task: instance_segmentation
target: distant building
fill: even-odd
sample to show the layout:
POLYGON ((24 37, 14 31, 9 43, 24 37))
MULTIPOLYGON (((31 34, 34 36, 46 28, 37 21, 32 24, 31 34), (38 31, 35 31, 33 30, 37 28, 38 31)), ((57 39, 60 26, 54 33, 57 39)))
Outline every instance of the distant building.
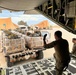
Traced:
POLYGON ((40 29, 46 29, 50 27, 50 25, 48 21, 49 20, 45 20, 35 25, 34 26, 40 29))
POLYGON ((10 29, 14 29, 18 28, 18 25, 14 24, 11 20, 11 18, 0 18, 0 29, 6 30, 10 29))

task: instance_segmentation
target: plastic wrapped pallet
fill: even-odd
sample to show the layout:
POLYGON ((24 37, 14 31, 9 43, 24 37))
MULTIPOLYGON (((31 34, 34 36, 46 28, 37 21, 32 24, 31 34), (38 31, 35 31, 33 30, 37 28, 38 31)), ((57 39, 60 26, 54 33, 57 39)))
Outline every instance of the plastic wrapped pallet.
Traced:
POLYGON ((22 51, 25 49, 25 39, 20 39, 22 38, 18 39, 5 39, 5 40, 4 44, 5 42, 4 46, 6 49, 6 53, 13 53, 17 52, 22 51))
POLYGON ((6 37, 4 32, 2 31, 0 31, 0 52, 2 52, 4 45, 4 40, 6 37))
POLYGON ((26 41, 26 45, 27 44, 29 48, 39 48, 43 47, 44 43, 43 45, 43 37, 27 37, 26 41))

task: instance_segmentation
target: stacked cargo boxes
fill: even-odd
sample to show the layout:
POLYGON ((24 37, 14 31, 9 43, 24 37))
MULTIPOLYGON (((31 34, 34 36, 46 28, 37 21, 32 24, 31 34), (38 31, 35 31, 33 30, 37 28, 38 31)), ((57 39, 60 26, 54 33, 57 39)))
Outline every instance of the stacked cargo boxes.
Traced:
POLYGON ((4 44, 5 49, 6 47, 6 54, 11 53, 13 53, 25 50, 25 40, 21 38, 19 39, 5 39, 4 44))

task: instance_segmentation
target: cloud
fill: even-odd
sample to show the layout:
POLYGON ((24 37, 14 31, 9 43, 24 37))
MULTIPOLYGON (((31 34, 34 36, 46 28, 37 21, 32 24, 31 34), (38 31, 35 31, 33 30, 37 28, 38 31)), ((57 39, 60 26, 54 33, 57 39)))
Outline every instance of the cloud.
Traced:
MULTIPOLYGON (((30 21, 28 20, 34 21, 38 21, 40 18, 36 15, 21 15, 19 16, 22 20, 26 21, 30 21)), ((39 14, 39 16, 40 16, 40 15, 39 14)))
MULTIPOLYGON (((16 25, 19 21, 23 20, 21 21, 27 22, 34 23, 35 22, 39 22, 41 18, 41 15, 20 15, 17 17, 12 17, 12 21, 16 23, 16 25)), ((29 24, 30 23, 28 23, 28 24, 29 24)))
POLYGON ((49 25, 56 25, 56 24, 42 15, 20 15, 17 17, 12 17, 12 21, 16 24, 18 24, 19 21, 22 21, 27 22, 28 25, 31 25, 36 24, 44 20, 49 20, 47 21, 51 24, 49 25))
POLYGON ((50 24, 54 25, 56 24, 42 15, 40 14, 36 15, 32 15, 31 13, 31 15, 25 14, 22 13, 24 12, 14 12, 10 13, 9 11, 2 11, 2 13, 0 13, 0 18, 11 17, 13 23, 14 22, 16 24, 18 24, 19 21, 22 21, 27 22, 28 25, 36 24, 44 20, 48 20, 50 24))
POLYGON ((24 12, 23 11, 15 12, 11 12, 8 10, 2 10, 2 13, 0 13, 0 17, 18 17, 18 16, 23 14, 24 12))
POLYGON ((18 22, 22 20, 21 18, 17 17, 11 17, 13 23, 18 24, 18 22))

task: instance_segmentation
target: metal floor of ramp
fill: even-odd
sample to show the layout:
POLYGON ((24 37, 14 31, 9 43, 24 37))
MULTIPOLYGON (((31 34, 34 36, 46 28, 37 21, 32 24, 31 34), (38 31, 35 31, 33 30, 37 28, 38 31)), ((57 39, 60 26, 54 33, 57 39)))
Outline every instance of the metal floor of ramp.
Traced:
MULTIPOLYGON (((54 70, 55 66, 54 68, 55 62, 54 58, 49 58, 47 59, 43 59, 31 62, 23 64, 18 66, 12 67, 5 69, 6 74, 4 75, 55 75, 55 68, 54 70)), ((67 70, 62 74, 64 75, 76 75, 76 59, 75 58, 71 58, 71 61, 69 65, 67 70)))

